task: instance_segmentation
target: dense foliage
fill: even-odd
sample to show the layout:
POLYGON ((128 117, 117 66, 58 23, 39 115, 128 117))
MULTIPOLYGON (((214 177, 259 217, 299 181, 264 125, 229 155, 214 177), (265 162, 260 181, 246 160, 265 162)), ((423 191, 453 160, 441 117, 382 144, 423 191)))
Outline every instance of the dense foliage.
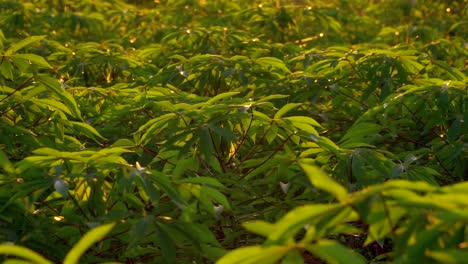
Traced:
POLYGON ((468 256, 468 185, 466 125, 468 36, 467 1, 406 1, 310 0, 282 1, 108 0, 104 1, 25 0, 0 2, 0 260, 7 262, 16 258, 35 263, 91 263, 112 261, 126 263, 432 263, 462 263, 468 256))

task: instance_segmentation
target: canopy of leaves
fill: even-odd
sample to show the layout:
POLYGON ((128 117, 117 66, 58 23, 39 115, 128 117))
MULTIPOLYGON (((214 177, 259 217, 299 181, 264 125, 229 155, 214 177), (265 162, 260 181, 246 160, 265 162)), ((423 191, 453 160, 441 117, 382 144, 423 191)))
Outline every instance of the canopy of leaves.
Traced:
POLYGON ((468 234, 467 136, 467 52, 468 20, 466 0, 409 1, 307 0, 236 1, 170 0, 80 0, 0 1, 0 214, 0 261, 26 263, 332 263, 466 263, 468 234))

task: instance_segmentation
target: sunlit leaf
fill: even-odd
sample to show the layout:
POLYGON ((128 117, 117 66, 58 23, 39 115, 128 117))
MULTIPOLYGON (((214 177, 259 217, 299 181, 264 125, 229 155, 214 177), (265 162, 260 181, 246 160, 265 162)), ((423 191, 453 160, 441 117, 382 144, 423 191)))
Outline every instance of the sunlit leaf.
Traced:
POLYGON ((32 36, 24 39, 12 45, 5 51, 5 55, 11 55, 18 51, 19 50, 27 46, 40 41, 44 39, 47 36, 43 35, 45 36, 32 36))
POLYGON ((2 244, 1 246, 0 244, 0 255, 7 255, 14 256, 26 259, 27 260, 31 262, 29 263, 45 264, 54 263, 50 261, 49 261, 39 254, 33 251, 32 250, 21 246, 15 245, 2 244))
POLYGON ((324 260, 328 263, 333 264, 346 263, 361 264, 367 263, 366 259, 362 256, 356 252, 342 245, 335 241, 331 240, 321 240, 313 244, 305 247, 308 251, 324 260))
POLYGON ((275 114, 273 118, 275 119, 279 119, 288 112, 302 105, 300 104, 302 103, 291 103, 284 105, 281 109, 280 108, 276 114, 275 114))
POLYGON ((75 246, 69 251, 64 260, 63 264, 74 264, 78 263, 82 255, 94 244, 98 242, 104 238, 111 230, 115 225, 115 223, 111 223, 109 224, 102 225, 93 229, 85 234, 75 246))
POLYGON ((345 201, 348 193, 346 189, 324 173, 324 172, 310 162, 309 160, 303 159, 300 163, 300 165, 306 174, 313 185, 318 188, 328 192, 333 195, 340 201, 345 201))
POLYGON ((250 264, 263 263, 265 264, 274 263, 280 259, 290 250, 290 246, 271 246, 267 247, 257 246, 251 246, 247 247, 241 248, 230 252, 224 256, 215 263, 220 264, 250 264))
POLYGON ((274 231, 275 227, 275 225, 261 220, 255 220, 253 221, 245 222, 242 224, 244 228, 253 233, 254 233, 267 237, 274 231))
POLYGON ((33 54, 14 54, 16 55, 12 55, 11 57, 14 63, 15 63, 16 60, 24 60, 31 64, 34 64, 43 67, 48 68, 52 68, 52 67, 43 57, 33 54))

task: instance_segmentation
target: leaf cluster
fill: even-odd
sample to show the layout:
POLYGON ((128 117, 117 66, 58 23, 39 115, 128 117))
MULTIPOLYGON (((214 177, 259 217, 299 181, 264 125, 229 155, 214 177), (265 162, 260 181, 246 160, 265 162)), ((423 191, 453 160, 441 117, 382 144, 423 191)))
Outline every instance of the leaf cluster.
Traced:
POLYGON ((87 263, 107 262, 136 263, 352 263, 461 263, 466 259, 467 223, 466 110, 467 96, 466 1, 271 1, 171 0, 149 1, 82 1, 40 0, 36 1, 2 1, 0 9, 0 83, 0 261, 87 263))

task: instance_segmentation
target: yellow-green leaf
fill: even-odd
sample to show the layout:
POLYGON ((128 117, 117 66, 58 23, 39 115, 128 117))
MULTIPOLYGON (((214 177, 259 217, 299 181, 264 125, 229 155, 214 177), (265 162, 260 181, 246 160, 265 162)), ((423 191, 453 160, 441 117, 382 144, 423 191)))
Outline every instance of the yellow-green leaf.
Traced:
POLYGON ((109 223, 111 224, 106 224, 95 228, 85 234, 75 246, 69 251, 64 260, 64 264, 77 264, 80 258, 92 245, 101 240, 108 234, 115 225, 115 223, 109 223))
POLYGON ((312 164, 309 160, 304 159, 300 161, 300 165, 306 174, 313 185, 317 188, 328 192, 334 196, 338 200, 343 202, 346 198, 348 193, 346 189, 330 177, 328 176, 321 170, 316 166, 312 164))
POLYGON ((19 257, 28 260, 32 263, 42 264, 46 264, 53 263, 45 258, 39 254, 33 251, 32 250, 21 246, 4 244, 5 245, 0 245, 0 255, 7 255, 19 257))

